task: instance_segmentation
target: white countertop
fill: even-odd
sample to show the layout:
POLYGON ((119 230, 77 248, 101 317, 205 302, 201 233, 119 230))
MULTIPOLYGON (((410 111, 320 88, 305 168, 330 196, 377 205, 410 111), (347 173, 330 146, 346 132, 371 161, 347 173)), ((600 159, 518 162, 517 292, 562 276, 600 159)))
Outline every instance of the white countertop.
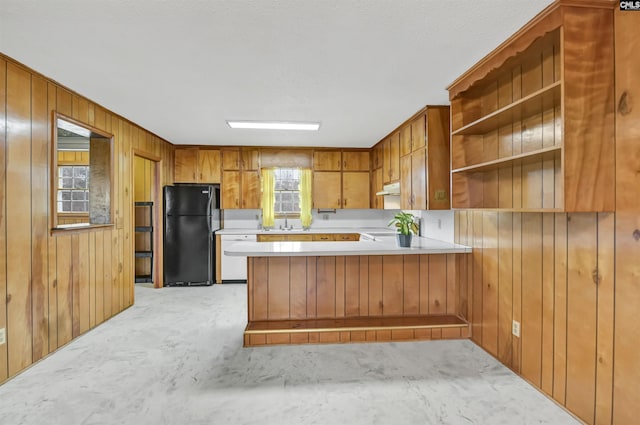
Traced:
POLYGON ((291 230, 271 229, 271 230, 239 228, 228 228, 218 230, 214 233, 218 235, 246 235, 269 234, 313 234, 336 233, 357 233, 361 234, 365 233, 370 234, 386 234, 391 235, 395 234, 395 230, 390 228, 380 227, 361 228, 343 227, 335 227, 331 228, 312 228, 305 230, 298 228, 291 230))
MULTIPOLYGON (((264 257, 269 256, 340 256, 363 255, 397 255, 467 253, 471 252, 471 247, 442 241, 424 237, 413 236, 411 247, 407 248, 402 248, 397 245, 395 234, 382 236, 368 234, 361 229, 355 230, 351 228, 350 233, 360 233, 372 239, 356 241, 316 242, 296 242, 292 241, 274 242, 256 242, 244 241, 234 243, 224 249, 224 254, 232 256, 264 257)), ((332 233, 325 228, 321 233, 332 233)))

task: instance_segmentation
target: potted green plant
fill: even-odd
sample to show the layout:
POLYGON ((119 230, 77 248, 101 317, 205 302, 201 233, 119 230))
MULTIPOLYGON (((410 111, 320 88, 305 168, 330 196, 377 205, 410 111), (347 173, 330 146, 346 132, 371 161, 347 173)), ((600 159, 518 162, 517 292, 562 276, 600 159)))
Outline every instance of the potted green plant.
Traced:
POLYGON ((400 212, 395 214, 394 218, 389 222, 388 226, 395 225, 397 232, 397 239, 399 247, 410 247, 411 244, 412 234, 418 234, 418 226, 413 215, 409 213, 400 212))

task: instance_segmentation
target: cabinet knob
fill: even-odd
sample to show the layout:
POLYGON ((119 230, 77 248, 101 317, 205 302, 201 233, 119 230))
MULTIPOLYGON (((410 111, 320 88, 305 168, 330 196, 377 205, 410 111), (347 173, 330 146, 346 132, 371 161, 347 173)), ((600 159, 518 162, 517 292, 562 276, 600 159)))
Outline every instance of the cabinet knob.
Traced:
POLYGON ((347 205, 347 199, 344 199, 344 207, 348 206, 347 205))
POLYGON ((346 161, 343 161, 343 168, 346 168, 346 161))

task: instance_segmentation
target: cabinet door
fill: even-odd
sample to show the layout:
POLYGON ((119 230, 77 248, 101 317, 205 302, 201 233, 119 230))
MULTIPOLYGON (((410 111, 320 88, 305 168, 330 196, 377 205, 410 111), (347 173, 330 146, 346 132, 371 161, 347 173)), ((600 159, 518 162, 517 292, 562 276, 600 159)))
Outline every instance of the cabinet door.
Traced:
POLYGON ((221 198, 222 209, 237 209, 241 207, 240 202, 240 172, 236 171, 222 171, 221 198))
POLYGON ((370 185, 368 172, 343 172, 342 177, 342 208, 355 209, 365 209, 369 207, 369 193, 370 185))
POLYGON ((400 208, 405 209, 412 209, 412 202, 413 198, 412 193, 412 175, 411 171, 412 159, 412 155, 408 155, 402 157, 400 161, 400 208))
POLYGON ((391 174, 390 167, 391 161, 390 156, 391 158, 390 145, 390 138, 388 138, 383 141, 383 147, 382 145, 383 153, 383 179, 382 183, 385 184, 391 182, 391 174))
POLYGON ((450 138, 449 130, 450 126, 449 117, 450 117, 448 108, 435 108, 428 111, 427 161, 428 185, 428 208, 431 210, 449 209, 450 207, 450 138))
POLYGON ((257 241, 260 242, 270 242, 283 241, 288 240, 287 235, 277 234, 266 235, 262 234, 258 234, 257 237, 257 241))
POLYGON ((199 150, 198 155, 198 181, 201 183, 220 183, 220 150, 199 150))
POLYGON ((425 146, 425 136, 426 126, 425 115, 421 115, 411 122, 411 138, 412 150, 414 151, 421 148, 425 146))
POLYGON ((197 183, 197 175, 198 159, 197 161, 198 152, 198 148, 177 148, 174 153, 174 182, 179 183, 197 183))
POLYGON ((241 207, 244 209, 260 209, 260 186, 259 175, 257 171, 243 171, 242 173, 241 186, 242 190, 241 199, 241 207))
POLYGON ((390 181, 399 181, 400 155, 399 149, 400 141, 399 132, 396 132, 390 137, 389 142, 389 157, 390 161, 389 170, 390 181))
POLYGON ((335 240, 338 241, 359 241, 360 234, 336 234, 335 236, 335 240))
POLYGON ((411 124, 406 124, 400 131, 400 157, 410 154, 412 150, 411 128, 411 124))
POLYGON ((335 235, 333 234, 313 234, 313 241, 334 241, 335 239, 335 235))
POLYGON ((313 208, 341 208, 341 172, 313 172, 313 208))
POLYGON ((228 150, 226 149, 221 151, 222 159, 222 170, 240 170, 240 155, 239 150, 228 150))
POLYGON ((342 153, 343 169, 345 171, 369 171, 370 156, 368 151, 346 151, 342 153))
POLYGON ((259 170, 259 151, 256 149, 243 149, 241 152, 241 164, 243 170, 259 170))
POLYGON ((419 210, 423 210, 427 209, 426 178, 426 159, 425 157, 426 149, 421 149, 411 154, 411 179, 412 201, 412 209, 419 210))
POLYGON ((381 143, 376 144, 372 151, 373 153, 372 168, 377 170, 378 169, 383 167, 383 143, 379 142, 381 143))
POLYGON ((383 171, 381 167, 371 173, 372 180, 371 185, 371 197, 372 199, 371 208, 379 209, 383 209, 383 197, 375 194, 383 189, 382 179, 383 181, 383 171))
POLYGON ((288 235, 286 240, 289 241, 312 241, 314 237, 310 234, 303 235, 297 234, 292 234, 288 235))
POLYGON ((340 151, 314 151, 313 158, 313 162, 314 170, 325 171, 336 171, 342 169, 342 156, 340 151))

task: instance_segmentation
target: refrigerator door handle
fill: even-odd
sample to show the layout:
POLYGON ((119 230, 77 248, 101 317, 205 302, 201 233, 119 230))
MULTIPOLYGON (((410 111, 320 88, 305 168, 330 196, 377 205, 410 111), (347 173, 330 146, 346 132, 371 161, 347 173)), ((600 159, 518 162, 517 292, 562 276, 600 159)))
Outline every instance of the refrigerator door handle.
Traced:
POLYGON ((208 193, 208 198, 206 214, 207 218, 207 227, 209 235, 209 239, 213 239, 212 237, 211 218, 212 220, 211 214, 212 216, 212 209, 211 205, 213 193, 213 187, 210 187, 208 193))

